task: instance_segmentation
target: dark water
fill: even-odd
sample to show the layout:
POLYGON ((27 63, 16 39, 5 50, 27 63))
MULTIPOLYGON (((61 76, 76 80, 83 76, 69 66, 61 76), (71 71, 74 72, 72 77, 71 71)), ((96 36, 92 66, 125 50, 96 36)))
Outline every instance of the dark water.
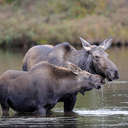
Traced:
MULTIPOLYGON (((53 114, 49 117, 44 118, 40 117, 24 116, 16 116, 15 117, 14 112, 10 111, 11 117, 9 118, 0 118, 0 127, 12 127, 27 128, 31 128, 35 127, 40 128, 81 128, 114 128, 112 127, 119 128, 128 128, 128 48, 113 48, 108 51, 108 52, 110 56, 109 56, 117 65, 119 69, 120 73, 120 79, 119 81, 115 81, 111 83, 106 84, 101 90, 95 90, 95 89, 89 92, 87 92, 85 96, 83 96, 79 95, 75 109, 74 108, 75 115, 64 115, 63 110, 63 104, 58 104, 53 110, 53 114)), ((23 55, 21 54, 9 52, 0 51, 0 73, 1 73, 8 69, 21 69, 23 55)))

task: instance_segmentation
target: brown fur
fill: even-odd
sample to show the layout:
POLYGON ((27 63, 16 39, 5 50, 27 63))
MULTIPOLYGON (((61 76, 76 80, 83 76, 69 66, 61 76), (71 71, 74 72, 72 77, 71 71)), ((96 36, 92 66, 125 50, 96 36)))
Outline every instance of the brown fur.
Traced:
POLYGON ((29 72, 20 71, 10 70, 4 73, 0 76, 0 102, 2 109, 3 114, 4 116, 8 115, 8 112, 10 107, 16 111, 19 112, 36 112, 40 114, 45 115, 50 109, 54 107, 57 102, 65 95, 67 94, 79 92, 82 88, 96 88, 98 83, 99 86, 101 83, 101 78, 99 75, 98 77, 94 75, 93 74, 93 79, 88 79, 91 78, 87 76, 92 76, 92 75, 87 73, 86 71, 82 71, 83 73, 79 72, 75 73, 70 70, 63 67, 61 67, 55 66, 46 62, 42 62, 34 66, 29 72))
MULTIPOLYGON (((47 47, 44 45, 42 45, 38 47, 34 47, 28 51, 26 55, 25 56, 26 60, 24 60, 23 65, 23 70, 25 71, 29 71, 35 64, 40 62, 43 61, 47 61, 50 63, 60 66, 65 66, 66 61, 71 62, 79 67, 83 70, 85 70, 93 74, 97 74, 102 76, 102 77, 106 78, 110 81, 114 80, 119 78, 119 73, 117 68, 115 64, 108 58, 106 52, 103 50, 105 50, 109 47, 111 43, 111 39, 108 39, 98 46, 94 45, 92 45, 83 39, 81 38, 83 49, 79 50, 78 50, 74 48, 68 43, 61 43, 53 47, 47 47), (38 52, 38 54, 33 60, 33 53, 34 51, 38 52), (29 53, 29 57, 28 55, 29 53), (33 61, 34 59, 34 63, 33 61)), ((78 94, 71 94, 71 95, 63 97, 60 101, 64 102, 64 111, 69 112, 73 110, 76 100, 76 95, 78 94)), ((82 95, 84 92, 83 90, 82 95)))
POLYGON ((28 53, 27 51, 25 58, 24 56, 23 62, 25 65, 23 67, 24 70, 31 69, 31 67, 35 64, 39 63, 41 59, 42 60, 47 60, 47 56, 50 51, 51 53, 51 51, 53 47, 52 45, 37 45, 39 46, 35 46, 30 49, 28 53), (40 54, 41 53, 43 54, 40 54))
POLYGON ((33 72, 37 71, 35 72, 41 72, 42 69, 44 73, 45 70, 46 74, 47 74, 51 76, 51 79, 55 77, 56 79, 60 79, 68 77, 69 79, 71 77, 72 78, 76 76, 77 75, 70 70, 64 67, 61 67, 50 64, 44 61, 41 62, 37 64, 29 71, 33 72), (43 70, 42 68, 43 66, 43 70))
POLYGON ((27 52, 23 60, 23 69, 24 71, 29 70, 33 67, 31 66, 33 66, 38 63, 42 60, 44 61, 48 61, 48 62, 59 66, 63 66, 63 65, 67 59, 68 59, 71 54, 70 53, 74 50, 76 49, 72 47, 69 43, 65 42, 63 43, 61 44, 63 45, 59 44, 54 47, 51 45, 41 45, 33 47, 27 52))

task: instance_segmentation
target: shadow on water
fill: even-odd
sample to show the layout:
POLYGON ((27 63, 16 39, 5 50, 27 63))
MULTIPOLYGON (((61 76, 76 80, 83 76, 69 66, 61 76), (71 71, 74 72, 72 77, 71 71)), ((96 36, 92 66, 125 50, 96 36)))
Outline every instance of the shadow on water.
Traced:
MULTIPOLYGON (((14 114, 9 118, 0 118, 0 127, 25 128, 86 128, 84 127, 91 128, 114 128, 112 127, 121 128, 127 128, 128 126, 128 67, 127 69, 128 63, 128 48, 113 48, 108 51, 110 57, 117 65, 119 69, 120 75, 120 80, 111 82, 106 84, 101 90, 95 90, 95 89, 91 91, 86 93, 85 96, 78 95, 77 99, 77 103, 74 110, 76 114, 68 116, 70 115, 65 116, 63 112, 63 104, 57 104, 55 108, 53 110, 53 114, 49 117, 43 118, 45 117, 25 116, 14 116, 14 114)), ((0 73, 1 73, 7 70, 8 69, 21 69, 23 55, 19 53, 8 52, 2 51, 0 49, 0 66, 1 64, 0 73)))

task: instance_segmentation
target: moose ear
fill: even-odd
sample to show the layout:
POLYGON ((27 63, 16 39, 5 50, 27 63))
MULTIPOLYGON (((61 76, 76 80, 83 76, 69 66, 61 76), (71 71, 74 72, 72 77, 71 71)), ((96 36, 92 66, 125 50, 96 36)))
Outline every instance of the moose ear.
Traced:
POLYGON ((81 37, 80 36, 80 40, 82 43, 83 48, 87 51, 91 50, 91 46, 90 43, 85 40, 81 37))
POLYGON ((79 67, 74 64, 73 64, 70 62, 66 62, 65 66, 69 69, 74 73, 75 73, 77 76, 79 72, 82 71, 79 67))
POLYGON ((98 46, 104 49, 105 50, 109 48, 111 46, 112 42, 112 38, 108 39, 107 39, 102 42, 102 43, 98 46))

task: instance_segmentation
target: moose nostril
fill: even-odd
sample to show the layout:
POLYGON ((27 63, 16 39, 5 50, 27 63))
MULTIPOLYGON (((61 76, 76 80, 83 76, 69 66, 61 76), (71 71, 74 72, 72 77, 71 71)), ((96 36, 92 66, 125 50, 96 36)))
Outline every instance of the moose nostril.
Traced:
POLYGON ((118 79, 119 79, 119 74, 117 70, 115 72, 115 78, 118 79))

